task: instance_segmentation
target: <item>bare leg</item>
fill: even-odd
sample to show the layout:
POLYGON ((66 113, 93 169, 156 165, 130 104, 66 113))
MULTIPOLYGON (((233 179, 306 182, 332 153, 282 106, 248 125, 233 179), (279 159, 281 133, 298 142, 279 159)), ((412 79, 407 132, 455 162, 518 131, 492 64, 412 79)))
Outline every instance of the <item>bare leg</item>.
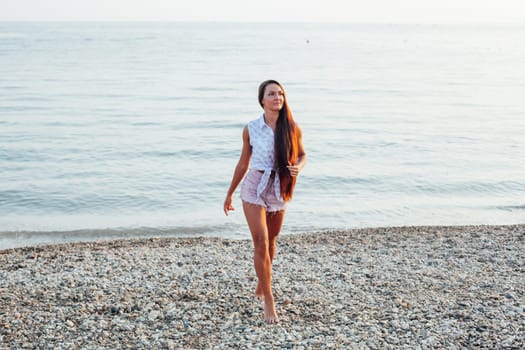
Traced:
MULTIPOLYGON (((266 223, 268 234, 268 250, 271 262, 273 263, 276 251, 276 241, 281 229, 284 217, 285 210, 274 212, 266 213, 266 223)), ((261 283, 258 283, 255 295, 256 299, 264 299, 264 295, 261 283)))
POLYGON ((276 246, 277 238, 281 230, 285 214, 285 210, 275 212, 269 213, 268 212, 266 217, 269 241, 269 253, 271 261, 273 262, 275 256, 276 250, 276 246))
POLYGON ((272 265, 269 253, 269 242, 267 225, 266 220, 266 210, 262 207, 243 202, 243 208, 252 237, 254 245, 254 263, 256 272, 261 290, 264 297, 264 318, 267 323, 276 323, 279 321, 276 313, 271 284, 272 282, 272 265))

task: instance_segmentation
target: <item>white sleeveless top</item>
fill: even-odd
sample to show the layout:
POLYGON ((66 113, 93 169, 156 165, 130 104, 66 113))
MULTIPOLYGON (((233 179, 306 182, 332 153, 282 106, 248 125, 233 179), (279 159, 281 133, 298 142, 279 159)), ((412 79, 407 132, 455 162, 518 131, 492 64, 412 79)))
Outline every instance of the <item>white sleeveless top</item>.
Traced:
MULTIPOLYGON (((264 122, 264 114, 260 118, 253 120, 248 123, 248 128, 250 143, 252 149, 252 153, 250 165, 250 169, 264 171, 264 173, 257 188, 257 199, 268 184, 271 174, 271 172, 276 170, 274 167, 274 131, 264 122)), ((280 192, 280 182, 278 174, 275 174, 274 179, 274 188, 276 196, 279 201, 283 201, 280 192)))

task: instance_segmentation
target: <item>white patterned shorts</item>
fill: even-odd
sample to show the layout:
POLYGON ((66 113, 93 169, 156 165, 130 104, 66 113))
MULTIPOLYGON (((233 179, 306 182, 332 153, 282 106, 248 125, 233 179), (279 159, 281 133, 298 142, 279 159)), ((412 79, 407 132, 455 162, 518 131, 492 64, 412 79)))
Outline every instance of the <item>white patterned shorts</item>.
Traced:
POLYGON ((257 189, 263 175, 263 172, 258 170, 250 169, 245 177, 241 187, 240 198, 245 202, 263 207, 265 208, 267 212, 277 212, 286 209, 286 205, 287 203, 278 199, 275 192, 274 185, 275 174, 273 171, 268 183, 258 198, 257 195, 257 189))

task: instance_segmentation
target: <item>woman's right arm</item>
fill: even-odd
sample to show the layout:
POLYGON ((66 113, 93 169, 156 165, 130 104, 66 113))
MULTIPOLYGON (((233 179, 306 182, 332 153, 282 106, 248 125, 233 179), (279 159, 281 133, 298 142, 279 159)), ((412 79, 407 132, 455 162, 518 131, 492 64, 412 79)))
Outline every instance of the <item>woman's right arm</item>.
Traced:
POLYGON ((243 145, 241 153, 240 158, 235 169, 231 184, 226 196, 224 203, 224 211, 227 216, 229 211, 235 210, 232 204, 233 198, 233 194, 246 173, 248 169, 251 157, 252 151, 249 139, 249 134, 247 126, 243 130, 243 145))

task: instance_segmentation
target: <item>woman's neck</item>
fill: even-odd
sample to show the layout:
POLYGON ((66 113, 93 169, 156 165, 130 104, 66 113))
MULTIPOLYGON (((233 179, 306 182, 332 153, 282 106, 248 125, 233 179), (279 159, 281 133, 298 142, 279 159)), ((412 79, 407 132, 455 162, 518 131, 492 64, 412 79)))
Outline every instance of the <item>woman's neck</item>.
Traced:
POLYGON ((265 110, 264 113, 264 119, 266 124, 274 129, 278 118, 279 116, 279 112, 277 111, 269 111, 265 110))

